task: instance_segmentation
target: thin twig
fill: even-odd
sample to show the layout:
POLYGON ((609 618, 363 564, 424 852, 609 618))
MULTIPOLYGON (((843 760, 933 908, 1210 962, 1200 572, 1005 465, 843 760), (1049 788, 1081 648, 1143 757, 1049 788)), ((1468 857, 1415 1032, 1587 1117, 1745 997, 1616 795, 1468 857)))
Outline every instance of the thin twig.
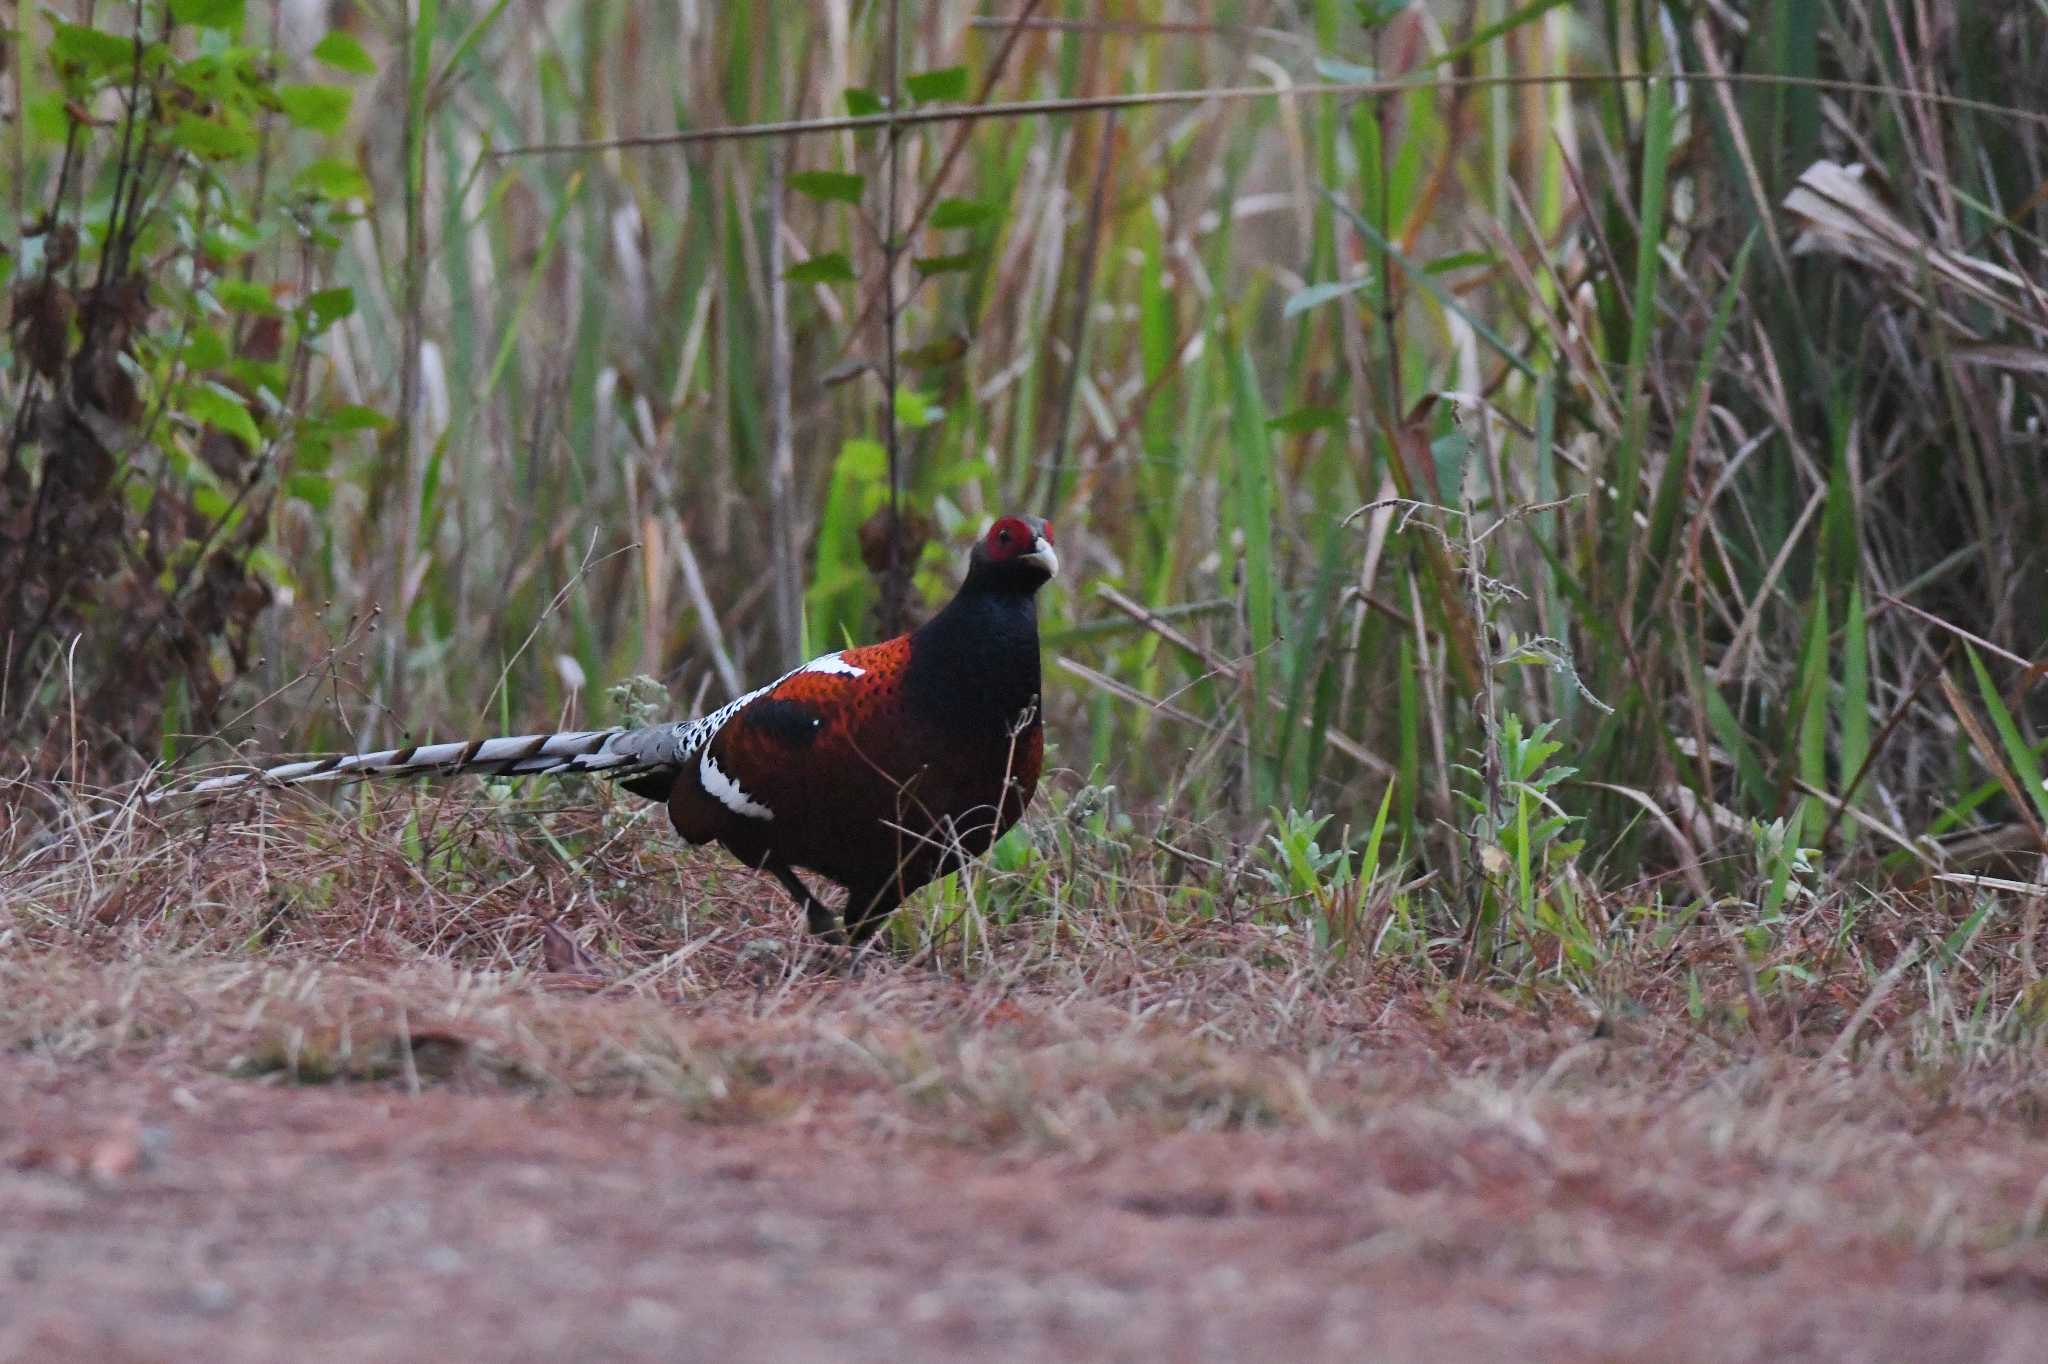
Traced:
POLYGON ((1034 18, 1027 15, 977 16, 969 20, 970 27, 988 29, 1019 27, 1039 31, 1095 35, 1204 37, 1228 40, 1255 38, 1285 43, 1312 51, 1313 43, 1303 35, 1267 27, 1194 21, 1164 21, 1034 18))
POLYGON ((1639 85, 1655 79, 1706 85, 1720 84, 1811 89, 1842 95, 1865 94, 1903 98, 1943 108, 2048 126, 2048 112, 1951 95, 1892 87, 1879 83, 1759 73, 1658 72, 1519 74, 1447 77, 1368 82, 1317 82, 1286 86, 1225 86, 1064 99, 1060 98, 939 107, 871 115, 786 120, 592 140, 533 143, 488 151, 490 159, 688 145, 747 139, 920 126, 1218 102, 1337 96, 1366 97, 1423 90, 1518 88, 1557 85, 1639 85))

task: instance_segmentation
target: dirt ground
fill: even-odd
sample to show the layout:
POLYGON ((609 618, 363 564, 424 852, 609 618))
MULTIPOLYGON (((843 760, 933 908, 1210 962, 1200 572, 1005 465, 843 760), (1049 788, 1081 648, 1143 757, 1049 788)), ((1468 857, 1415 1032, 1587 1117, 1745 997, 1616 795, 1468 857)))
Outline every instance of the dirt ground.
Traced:
POLYGON ((1065 1141, 960 1142, 890 1121, 868 1091, 791 1074, 774 1117, 718 1122, 675 1102, 385 1078, 319 1086, 234 1077, 218 1066, 121 1051, 76 1061, 18 1048, 0 1059, 0 1360, 739 1359, 2040 1360, 2048 1334, 2048 1244, 2040 1236, 2048 1146, 2029 1126, 1937 1109, 1871 1117, 1885 1083, 1789 1062, 1734 1058, 1662 1088, 1645 1058, 1610 1090, 1604 1041, 1558 1049, 1539 1073, 1505 1074, 1409 1038, 1322 1083, 1352 1090, 1348 1120, 1152 1130, 1141 1122, 1104 1123, 1065 1141))

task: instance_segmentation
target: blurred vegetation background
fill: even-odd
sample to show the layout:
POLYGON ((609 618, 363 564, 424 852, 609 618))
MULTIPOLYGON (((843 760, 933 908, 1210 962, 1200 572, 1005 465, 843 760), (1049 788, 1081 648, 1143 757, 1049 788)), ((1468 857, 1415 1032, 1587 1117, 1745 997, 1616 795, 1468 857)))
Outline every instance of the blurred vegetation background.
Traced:
POLYGON ((0 469, 0 747, 11 775, 130 778, 151 763, 620 721, 635 674, 660 679, 672 715, 710 706, 812 651, 871 636, 942 601, 976 532, 996 510, 1041 511, 1056 524, 1064 574, 1043 601, 1054 796, 1210 869, 1266 835, 1314 882, 1371 840, 1526 914, 1572 876, 1663 877, 1702 895, 1758 871, 1781 893, 1811 847, 1871 874, 2030 867, 2045 847, 2039 701, 2048 381, 2048 6, 1545 0, 822 0, 809 4, 70 0, 14 10, 6 71, 4 469, 0 469), (798 120, 843 125, 772 137, 719 132, 798 120))

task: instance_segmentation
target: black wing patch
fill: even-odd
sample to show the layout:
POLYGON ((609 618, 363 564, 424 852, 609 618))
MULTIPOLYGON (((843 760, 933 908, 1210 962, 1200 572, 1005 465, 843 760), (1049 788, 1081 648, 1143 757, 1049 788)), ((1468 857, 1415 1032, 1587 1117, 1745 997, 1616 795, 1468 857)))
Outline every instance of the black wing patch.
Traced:
POLYGON ((655 768, 634 776, 619 780, 617 784, 631 794, 658 803, 667 803, 679 774, 676 768, 655 768))
POLYGON ((824 716, 816 708, 799 701, 775 698, 765 698, 742 710, 735 722, 751 731, 791 748, 809 748, 824 727, 824 716))

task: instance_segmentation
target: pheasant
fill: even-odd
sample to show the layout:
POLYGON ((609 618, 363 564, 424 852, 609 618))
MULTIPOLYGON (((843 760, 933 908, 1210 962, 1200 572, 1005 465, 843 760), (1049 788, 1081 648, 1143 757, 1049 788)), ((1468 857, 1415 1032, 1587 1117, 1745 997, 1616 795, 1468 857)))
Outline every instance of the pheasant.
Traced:
POLYGON ((256 782, 290 784, 347 778, 462 774, 598 774, 638 796, 664 804, 676 832, 693 844, 719 843, 743 863, 773 875, 803 909, 809 930, 826 941, 864 943, 910 893, 978 856, 1018 820, 1035 792, 1044 756, 1035 593, 1058 571, 1051 525, 1038 517, 1004 516, 974 545, 964 580, 949 603, 920 628, 886 642, 825 654, 695 720, 641 727, 510 736, 304 760, 194 783, 183 794, 215 792, 256 782), (844 887, 843 926, 797 874, 801 869, 844 887))

